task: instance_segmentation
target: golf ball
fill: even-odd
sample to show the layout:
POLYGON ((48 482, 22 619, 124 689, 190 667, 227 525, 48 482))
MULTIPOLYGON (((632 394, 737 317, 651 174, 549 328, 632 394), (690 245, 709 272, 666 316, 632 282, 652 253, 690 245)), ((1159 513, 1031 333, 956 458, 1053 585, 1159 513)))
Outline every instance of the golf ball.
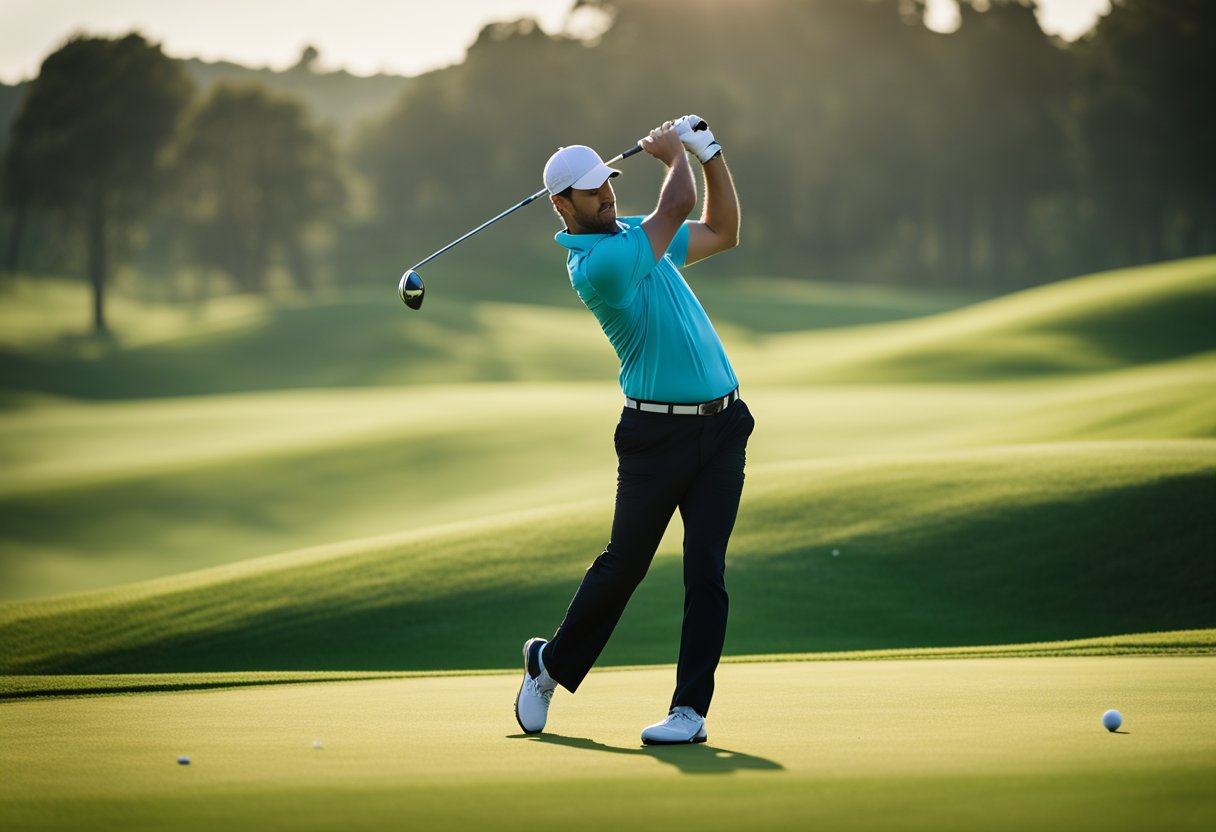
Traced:
POLYGON ((323 747, 321 740, 312 740, 312 747, 315 749, 322 749, 323 747))
POLYGON ((1119 711, 1111 709, 1106 711, 1102 717, 1102 725, 1109 731, 1114 732, 1122 725, 1123 717, 1119 711))
POLYGON ((179 765, 189 765, 191 761, 189 757, 185 756, 180 756, 176 759, 179 765))

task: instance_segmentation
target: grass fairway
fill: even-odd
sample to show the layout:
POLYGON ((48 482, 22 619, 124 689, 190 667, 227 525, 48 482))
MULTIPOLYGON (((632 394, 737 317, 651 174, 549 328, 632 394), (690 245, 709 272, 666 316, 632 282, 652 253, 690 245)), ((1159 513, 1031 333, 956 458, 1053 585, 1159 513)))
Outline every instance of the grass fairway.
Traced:
MULTIPOLYGON (((460 303, 455 295, 414 317, 379 296, 316 300, 281 308, 208 307, 197 320, 147 306, 127 310, 120 344, 37 341, 38 302, 53 288, 18 283, 0 317, 15 326, 0 341, 0 602, 104 588, 326 544, 334 545, 588 499, 610 506, 614 466, 610 434, 620 404, 611 349, 584 309, 523 304, 460 303)), ((1119 441, 1216 438, 1216 339, 1209 324, 1216 312, 1216 257, 1079 278, 937 315, 875 325, 814 327, 860 321, 838 310, 847 307, 906 317, 932 310, 932 299, 916 307, 908 294, 743 279, 747 315, 730 315, 731 304, 706 293, 759 424, 748 452, 754 483, 765 477, 760 466, 865 457, 880 491, 884 460, 940 452, 945 470, 957 452, 1032 444, 1119 441)), ((66 325, 48 311, 42 325, 51 332, 66 325)))
POLYGON ((636 740, 641 727, 659 717, 672 685, 672 668, 593 673, 576 698, 558 691, 547 735, 522 736, 511 715, 516 674, 421 678, 5 702, 0 707, 0 825, 9 829, 228 829, 543 828, 577 818, 579 829, 757 828, 892 829, 1209 829, 1216 820, 1216 723, 1216 657, 1086 657, 740 663, 722 666, 707 745, 645 750, 636 740), (1108 734, 1098 720, 1109 706, 1125 713, 1124 733, 1108 734))
MULTIPOLYGON (((512 383, 332 391, 299 391, 107 403, 42 400, 0 414, 0 600, 87 590, 229 563, 269 554, 584 500, 610 505, 615 462, 610 439, 620 400, 612 385, 512 383)), ((746 397, 760 424, 748 450, 754 484, 763 483, 763 465, 851 458, 878 459, 1037 443, 1114 440, 1216 437, 1216 353, 1082 379, 941 385, 750 387, 746 397)))
POLYGON ((521 737, 511 715, 518 671, 506 671, 525 637, 555 628, 584 569, 605 544, 612 510, 612 427, 620 406, 611 351, 584 309, 461 299, 453 284, 412 317, 388 296, 208 307, 196 318, 150 303, 113 309, 131 327, 115 342, 65 335, 61 304, 38 321, 41 286, 0 303, 0 693, 0 830, 53 829, 674 829, 1175 830, 1216 828, 1216 521, 1216 257, 1081 278, 913 321, 949 300, 754 280, 741 302, 707 285, 705 295, 756 415, 745 494, 727 565, 732 615, 706 746, 644 750, 638 730, 661 716, 670 695, 683 595, 677 519, 598 665, 576 698, 559 692, 549 735, 521 737), (1108 734, 1098 720, 1112 706, 1125 712, 1125 733, 1108 734))
MULTIPOLYGON (((1216 493, 1216 443, 1207 439, 1148 442, 1060 443, 909 457, 790 463, 758 469, 733 539, 727 577, 733 600, 727 654, 995 644, 1213 626, 1211 599, 1216 588, 1212 531, 1202 520, 1216 493)), ((603 545, 611 506, 578 504, 285 554, 94 593, 0 605, 0 672, 24 674, 287 670, 477 669, 498 667, 532 628, 546 634, 556 627, 587 563, 603 545)), ((678 548, 660 552, 602 658, 612 664, 671 662, 680 618, 681 564, 678 548)))
POLYGON ((1091 275, 1051 284, 927 318, 870 327, 862 326, 832 331, 791 333, 766 340, 767 359, 744 367, 752 381, 836 383, 983 381, 1083 374, 1166 361, 1213 350, 1212 320, 1216 312, 1216 257, 1205 257, 1091 275), (816 356, 814 363, 804 360, 809 353, 816 356))
MULTIPOLYGON (((99 340, 87 334, 90 292, 84 283, 22 278, 0 286, 0 391, 23 390, 102 400, 274 390, 489 381, 613 379, 618 366, 610 346, 578 300, 558 264, 546 304, 478 299, 448 282, 445 290, 429 294, 425 313, 408 313, 396 298, 395 280, 381 291, 342 288, 329 293, 270 302, 240 297, 214 299, 196 307, 150 302, 110 291, 107 303, 115 340, 99 340)), ((918 317, 953 309, 980 298, 977 294, 752 277, 698 280, 698 291, 720 328, 742 335, 838 328, 918 317)), ((516 284, 536 280, 532 274, 515 276, 516 284)))

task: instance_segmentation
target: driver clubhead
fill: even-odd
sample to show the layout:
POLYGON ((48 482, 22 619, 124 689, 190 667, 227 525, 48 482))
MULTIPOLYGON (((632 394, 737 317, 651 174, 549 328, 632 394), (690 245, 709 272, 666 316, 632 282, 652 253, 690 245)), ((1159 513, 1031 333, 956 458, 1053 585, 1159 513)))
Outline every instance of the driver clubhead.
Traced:
POLYGON ((417 272, 411 269, 406 271, 402 276, 399 285, 399 294, 403 302, 411 309, 418 310, 422 305, 425 293, 425 285, 417 272))

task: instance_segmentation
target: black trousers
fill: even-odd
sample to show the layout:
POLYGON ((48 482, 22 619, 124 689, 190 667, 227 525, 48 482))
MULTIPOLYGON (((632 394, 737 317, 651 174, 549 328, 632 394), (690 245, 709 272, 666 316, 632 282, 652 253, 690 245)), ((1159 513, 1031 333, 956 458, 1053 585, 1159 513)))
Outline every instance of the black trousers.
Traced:
POLYGON ((542 654, 547 672, 564 687, 574 692, 599 657, 632 594, 645 575, 670 520, 678 507, 684 524, 683 564, 685 596, 676 688, 670 706, 688 705, 703 716, 708 713, 726 630, 728 601, 724 578, 726 548, 734 526, 743 485, 746 446, 755 424, 745 402, 739 400, 713 416, 680 416, 623 409, 614 437, 619 464, 615 511, 610 542, 586 572, 561 624, 542 654))

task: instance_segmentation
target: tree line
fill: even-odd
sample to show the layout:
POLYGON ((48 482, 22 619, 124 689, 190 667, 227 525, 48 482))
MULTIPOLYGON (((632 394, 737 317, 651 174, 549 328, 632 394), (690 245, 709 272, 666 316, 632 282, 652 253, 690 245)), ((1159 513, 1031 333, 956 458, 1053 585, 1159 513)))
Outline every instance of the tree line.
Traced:
MULTIPOLYGON (((11 271, 21 268, 24 230, 29 219, 52 217, 79 245, 94 298, 93 327, 106 330, 104 292, 115 261, 129 255, 140 228, 165 232, 178 262, 219 269, 242 291, 265 291, 272 258, 285 259, 296 281, 308 285, 312 271, 303 238, 310 225, 332 219, 345 194, 334 142, 313 124, 301 102, 272 95, 257 86, 216 85, 209 96, 199 101, 181 65, 136 33, 117 39, 77 37, 46 59, 19 110, 4 158, 4 199, 12 214, 8 257, 11 271)), ((61 239, 53 236, 41 239, 42 246, 58 250, 61 239)))
MULTIPOLYGON (((20 104, 4 153, 2 176, 9 270, 62 271, 79 265, 95 288, 95 324, 104 329, 104 286, 116 263, 135 259, 144 273, 218 275, 235 290, 266 291, 277 281, 305 289, 323 282, 391 282, 400 269, 539 187, 541 166, 558 144, 585 143, 611 156, 663 119, 695 111, 710 120, 736 176, 744 209, 743 246, 711 268, 835 280, 858 279, 1003 291, 1092 270, 1216 251, 1216 108, 1216 5, 1202 0, 1119 0, 1091 32, 1071 45, 1043 34, 1028 1, 962 2, 959 30, 945 35, 925 29, 920 0, 665 0, 580 0, 613 21, 594 41, 547 35, 529 20, 486 26, 462 64, 415 78, 385 114, 343 134, 319 122, 302 101, 250 84, 219 83, 200 95, 180 65, 138 34, 116 39, 78 37, 48 57, 20 104)), ((461 251, 462 267, 490 284, 501 274, 561 273, 554 216, 542 209, 513 216, 511 229, 461 251)), ((662 171, 633 159, 617 188, 622 211, 648 211, 662 171)))

